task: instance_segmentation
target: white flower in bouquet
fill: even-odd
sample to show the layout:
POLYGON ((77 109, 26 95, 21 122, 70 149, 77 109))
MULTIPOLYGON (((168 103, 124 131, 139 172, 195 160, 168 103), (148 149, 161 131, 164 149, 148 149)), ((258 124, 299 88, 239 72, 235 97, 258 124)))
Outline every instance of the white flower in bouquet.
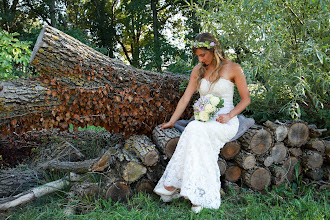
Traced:
POLYGON ((195 102, 193 106, 194 110, 194 115, 196 120, 199 120, 205 122, 209 120, 223 107, 223 103, 224 101, 221 97, 217 97, 211 94, 207 94, 206 96, 202 96, 195 102))

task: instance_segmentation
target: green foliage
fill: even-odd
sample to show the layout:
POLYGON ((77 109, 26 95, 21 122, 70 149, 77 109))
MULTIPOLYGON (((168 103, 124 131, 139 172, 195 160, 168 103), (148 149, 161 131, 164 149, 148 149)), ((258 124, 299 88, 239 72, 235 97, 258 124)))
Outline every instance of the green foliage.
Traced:
POLYGON ((266 119, 270 120, 299 118, 308 121, 318 123, 319 126, 330 126, 326 124, 329 118, 329 98, 328 93, 330 85, 329 80, 329 13, 327 1, 279 0, 272 1, 262 0, 226 1, 213 0, 209 1, 200 1, 204 7, 195 6, 204 30, 216 34, 223 48, 234 58, 233 60, 241 64, 249 83, 253 85, 251 90, 252 102, 247 110, 259 123, 266 119))
POLYGON ((23 75, 28 72, 27 66, 29 62, 30 54, 31 56, 31 51, 29 48, 31 42, 19 41, 16 37, 20 35, 17 33, 9 33, 3 30, 0 33, 0 80, 5 80, 11 78, 17 78, 23 75))

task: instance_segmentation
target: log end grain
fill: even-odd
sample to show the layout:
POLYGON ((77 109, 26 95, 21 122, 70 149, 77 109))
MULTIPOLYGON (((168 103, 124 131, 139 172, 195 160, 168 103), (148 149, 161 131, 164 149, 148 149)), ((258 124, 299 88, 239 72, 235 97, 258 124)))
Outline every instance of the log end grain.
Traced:
POLYGON ((136 185, 136 187, 135 191, 138 192, 143 192, 151 194, 153 194, 153 190, 155 186, 156 185, 152 182, 154 181, 148 180, 144 180, 140 182, 136 185))
POLYGON ((175 137, 177 138, 174 138, 168 141, 165 147, 165 155, 169 158, 171 158, 176 148, 178 141, 179 141, 179 137, 175 137))
POLYGON ((271 155, 273 159, 274 164, 275 163, 278 163, 282 161, 286 158, 287 154, 287 149, 283 143, 276 143, 272 149, 271 150, 271 155))
POLYGON ((303 155, 302 160, 304 167, 311 169, 313 169, 320 168, 323 164, 323 158, 321 154, 319 152, 315 151, 307 150, 309 151, 304 152, 303 155))
POLYGON ((269 171, 267 169, 263 168, 257 168, 249 177, 248 181, 247 181, 249 186, 254 189, 257 190, 264 190, 266 186, 269 186, 271 182, 271 175, 269 171))
POLYGON ((122 182, 116 182, 110 186, 106 192, 106 196, 105 194, 106 199, 110 199, 110 197, 112 201, 116 202, 118 201, 127 202, 127 201, 131 194, 131 192, 130 188, 126 183, 122 182))
POLYGON ((226 143, 222 149, 221 150, 221 154, 224 159, 231 159, 235 157, 240 151, 241 147, 240 148, 240 144, 234 141, 226 143))
POLYGON ((240 179, 242 170, 241 171, 240 167, 236 166, 232 166, 228 167, 228 168, 225 173, 225 179, 231 182, 235 182, 239 180, 240 179))
POLYGON ((152 166, 156 164, 159 160, 159 155, 157 151, 152 151, 148 152, 145 156, 144 160, 144 164, 148 166, 152 166))
POLYGON ((299 147, 306 143, 308 141, 309 135, 309 129, 307 124, 303 122, 295 122, 291 124, 288 131, 288 144, 293 147, 299 147))
POLYGON ((261 155, 265 153, 269 150, 273 143, 273 139, 272 135, 269 131, 265 129, 261 129, 253 136, 250 143, 250 147, 252 151, 253 152, 258 155, 261 155))

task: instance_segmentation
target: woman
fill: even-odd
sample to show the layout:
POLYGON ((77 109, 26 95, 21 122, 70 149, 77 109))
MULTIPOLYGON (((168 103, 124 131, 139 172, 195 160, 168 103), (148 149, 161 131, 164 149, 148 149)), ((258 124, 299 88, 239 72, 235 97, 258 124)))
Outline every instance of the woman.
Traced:
POLYGON ((250 97, 245 77, 240 65, 233 62, 227 59, 216 38, 211 33, 202 33, 196 37, 193 46, 193 51, 198 57, 200 63, 194 67, 191 74, 189 83, 172 116, 168 122, 162 124, 161 129, 170 128, 174 127, 175 122, 180 118, 195 91, 199 91, 201 97, 210 94, 224 98, 224 107, 219 110, 213 120, 203 122, 195 120, 189 123, 182 134, 172 157, 168 164, 164 173, 154 190, 155 193, 159 194, 164 202, 168 202, 175 198, 183 196, 191 201, 192 205, 192 211, 198 213, 204 208, 209 208, 218 209, 221 203, 220 194, 220 171, 217 163, 220 150, 236 133, 238 129, 239 123, 236 116, 244 110, 250 103, 250 97), (237 87, 242 100, 234 107, 233 104, 233 96, 235 83, 237 87))

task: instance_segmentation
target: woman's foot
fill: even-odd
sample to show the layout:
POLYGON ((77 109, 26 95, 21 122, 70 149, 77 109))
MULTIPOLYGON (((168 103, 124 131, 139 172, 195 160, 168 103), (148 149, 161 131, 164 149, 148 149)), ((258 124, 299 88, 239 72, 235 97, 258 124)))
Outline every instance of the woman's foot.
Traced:
POLYGON ((161 188, 157 188, 159 189, 155 190, 155 194, 156 193, 162 196, 164 195, 167 196, 171 196, 176 193, 177 193, 177 189, 174 187, 169 187, 165 186, 161 188))
POLYGON ((203 209, 202 206, 196 205, 192 205, 191 210, 197 214, 198 213, 203 209))

